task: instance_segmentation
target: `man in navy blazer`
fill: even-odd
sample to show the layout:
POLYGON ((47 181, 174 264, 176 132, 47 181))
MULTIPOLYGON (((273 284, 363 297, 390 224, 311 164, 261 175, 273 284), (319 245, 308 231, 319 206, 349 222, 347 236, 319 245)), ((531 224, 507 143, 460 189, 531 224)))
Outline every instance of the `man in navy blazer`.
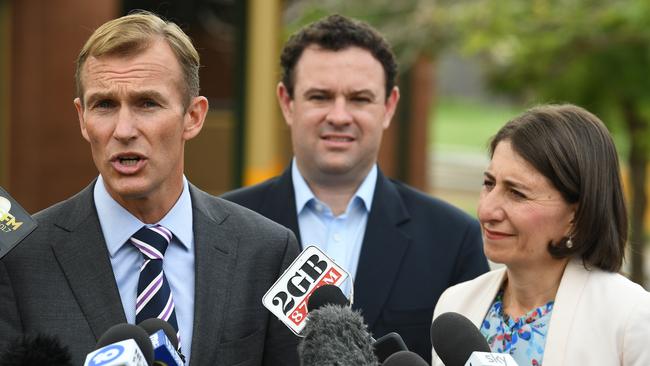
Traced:
POLYGON ((399 332, 409 348, 427 360, 431 360, 430 326, 434 307, 440 294, 449 286, 471 279, 489 270, 483 251, 478 223, 455 207, 385 177, 376 165, 382 134, 389 125, 399 99, 399 91, 395 84, 397 68, 393 53, 384 38, 366 24, 334 14, 308 26, 291 37, 282 51, 283 77, 277 88, 277 96, 285 119, 291 131, 294 159, 282 175, 257 185, 226 193, 223 197, 253 210, 293 230, 302 246, 317 245, 323 249, 351 274, 354 281, 353 308, 360 309, 370 329, 376 338, 390 332, 399 332))

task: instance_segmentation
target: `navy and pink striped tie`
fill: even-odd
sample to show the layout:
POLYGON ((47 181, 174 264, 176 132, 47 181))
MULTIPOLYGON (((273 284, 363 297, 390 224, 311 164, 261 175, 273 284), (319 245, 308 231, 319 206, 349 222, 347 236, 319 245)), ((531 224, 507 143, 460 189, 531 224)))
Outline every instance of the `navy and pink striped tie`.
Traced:
POLYGON ((178 327, 173 298, 169 284, 163 272, 163 258, 168 245, 172 238, 172 233, 166 228, 159 225, 148 227, 143 227, 130 238, 131 243, 142 253, 144 261, 140 269, 140 275, 138 285, 136 307, 136 324, 150 318, 159 318, 171 324, 178 333, 178 327))

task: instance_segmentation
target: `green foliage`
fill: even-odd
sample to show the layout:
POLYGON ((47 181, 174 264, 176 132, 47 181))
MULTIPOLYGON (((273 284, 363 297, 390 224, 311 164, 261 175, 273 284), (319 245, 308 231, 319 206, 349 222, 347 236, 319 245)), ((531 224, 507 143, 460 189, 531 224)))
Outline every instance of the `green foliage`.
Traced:
POLYGON ((464 15, 457 25, 457 29, 463 36, 465 49, 470 52, 479 53, 488 61, 490 82, 499 90, 509 93, 528 103, 535 100, 576 103, 602 115, 617 117, 623 105, 632 103, 647 120, 646 111, 650 105, 650 31, 650 2, 643 0, 612 1, 544 0, 521 1, 517 0, 478 0, 467 3, 464 15))
POLYGON ((427 0, 376 0, 354 1, 328 0, 302 0, 293 2, 287 9, 285 22, 287 31, 291 34, 304 25, 312 22, 330 14, 340 14, 364 21, 376 28, 386 37, 393 47, 403 69, 407 69, 419 54, 433 55, 444 47, 457 35, 450 25, 455 17, 452 13, 458 1, 450 0, 435 1, 427 0))
POLYGON ((447 99, 440 99, 435 108, 435 116, 431 118, 437 121, 429 131, 430 136, 429 141, 446 149, 455 148, 460 148, 464 151, 476 152, 487 156, 487 144, 490 138, 509 120, 524 111, 522 109, 504 105, 467 100, 447 99))

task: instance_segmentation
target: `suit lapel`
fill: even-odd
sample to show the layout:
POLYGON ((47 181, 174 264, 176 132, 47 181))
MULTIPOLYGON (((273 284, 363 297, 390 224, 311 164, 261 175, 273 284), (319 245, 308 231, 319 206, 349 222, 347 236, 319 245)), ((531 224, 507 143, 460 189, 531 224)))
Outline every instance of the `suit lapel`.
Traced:
POLYGON ((395 186, 379 171, 371 209, 368 219, 359 260, 356 276, 354 280, 354 300, 353 309, 363 309, 363 316, 370 329, 372 329, 387 299, 400 267, 405 253, 408 249, 411 239, 399 229, 400 225, 410 220, 409 214, 395 186))
POLYGON ((578 303, 588 280, 590 272, 584 268, 581 260, 572 260, 566 266, 555 300, 555 305, 552 312, 544 352, 543 365, 560 365, 564 364, 566 349, 569 340, 571 325, 578 307, 578 303))
POLYGON ((273 221, 282 225, 293 231, 297 238, 298 242, 302 247, 297 217, 294 189, 291 174, 291 165, 283 172, 283 173, 269 188, 269 192, 265 196, 265 200, 260 207, 259 213, 265 216, 273 221))
POLYGON ((220 357, 214 354, 220 341, 220 336, 224 317, 229 313, 225 307, 226 301, 231 289, 232 277, 234 270, 238 237, 235 231, 227 222, 228 213, 216 205, 210 203, 215 199, 190 184, 193 209, 195 261, 196 265, 194 313, 191 364, 196 365, 205 365, 212 364, 220 357))
MULTIPOLYGON (((409 220, 409 214, 396 188, 379 170, 375 189, 371 211, 369 215, 361 251, 356 277, 354 281, 354 309, 363 309, 365 322, 372 328, 390 292, 391 287, 399 270, 403 257, 407 250, 411 239, 399 230, 399 226, 409 220)), ((291 175, 290 165, 271 186, 265 200, 260 207, 259 212, 270 219, 291 229, 296 235, 298 242, 302 245, 297 218, 295 203, 295 195, 291 175)))
POLYGON ((92 195, 94 183, 65 203, 70 205, 70 214, 59 221, 56 225, 65 232, 63 238, 52 244, 53 252, 96 339, 100 337, 108 328, 116 324, 126 322, 121 300, 112 269, 107 249, 97 215, 92 195))
POLYGON ((478 329, 481 329, 482 324, 488 311, 492 305, 497 294, 500 289, 501 288, 506 276, 506 268, 505 266, 498 269, 489 277, 489 281, 482 281, 478 290, 470 303, 467 304, 468 307, 466 315, 478 329))

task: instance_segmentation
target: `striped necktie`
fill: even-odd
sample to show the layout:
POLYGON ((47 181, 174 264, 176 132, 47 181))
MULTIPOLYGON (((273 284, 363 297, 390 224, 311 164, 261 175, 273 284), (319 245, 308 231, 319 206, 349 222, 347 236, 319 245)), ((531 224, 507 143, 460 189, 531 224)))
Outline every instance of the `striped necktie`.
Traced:
POLYGON ((166 321, 172 325, 179 335, 174 303, 170 287, 163 271, 163 258, 168 245, 173 237, 171 231, 159 225, 144 227, 137 231, 130 239, 131 243, 142 253, 144 261, 140 269, 140 275, 138 285, 136 305, 136 325, 149 318, 159 318, 166 321))

